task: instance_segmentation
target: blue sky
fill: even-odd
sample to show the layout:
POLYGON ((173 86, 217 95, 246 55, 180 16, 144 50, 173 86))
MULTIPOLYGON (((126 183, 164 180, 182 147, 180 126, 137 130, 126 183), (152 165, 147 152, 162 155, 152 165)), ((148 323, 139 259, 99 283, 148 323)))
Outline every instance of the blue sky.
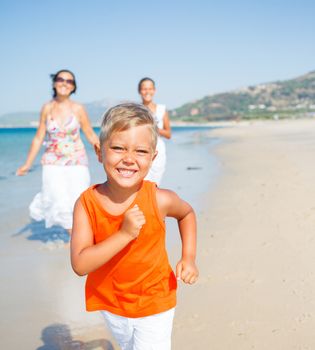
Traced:
POLYGON ((297 1, 261 1, 233 0, 155 1, 58 0, 52 1, 32 0, 0 0, 0 72, 1 76, 0 93, 1 98, 0 115, 10 112, 39 110, 42 104, 50 99, 51 88, 49 74, 61 68, 69 68, 77 75, 78 89, 75 99, 84 103, 109 98, 116 100, 125 99, 138 100, 137 83, 144 76, 152 77, 157 83, 156 101, 173 108, 206 95, 232 90, 244 86, 277 80, 290 79, 315 69, 315 2, 303 0, 297 1))

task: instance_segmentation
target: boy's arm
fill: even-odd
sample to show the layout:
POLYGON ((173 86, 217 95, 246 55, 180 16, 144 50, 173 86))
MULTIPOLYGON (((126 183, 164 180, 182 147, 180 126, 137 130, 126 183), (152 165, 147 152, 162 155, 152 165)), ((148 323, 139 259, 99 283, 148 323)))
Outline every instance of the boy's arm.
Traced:
POLYGON ((73 270, 79 275, 82 276, 87 274, 97 269, 107 262, 137 237, 141 228, 145 222, 144 216, 137 206, 135 206, 126 212, 124 218, 121 228, 103 241, 96 244, 94 244, 94 236, 86 213, 79 198, 75 204, 74 211, 73 228, 71 238, 71 262, 73 270))
POLYGON ((196 217, 193 208, 188 203, 183 200, 174 192, 167 190, 157 189, 157 198, 158 204, 162 217, 173 217, 177 220, 182 242, 182 256, 176 267, 176 277, 183 280, 185 283, 189 283, 191 284, 195 282, 199 274, 195 263, 196 253, 196 217))

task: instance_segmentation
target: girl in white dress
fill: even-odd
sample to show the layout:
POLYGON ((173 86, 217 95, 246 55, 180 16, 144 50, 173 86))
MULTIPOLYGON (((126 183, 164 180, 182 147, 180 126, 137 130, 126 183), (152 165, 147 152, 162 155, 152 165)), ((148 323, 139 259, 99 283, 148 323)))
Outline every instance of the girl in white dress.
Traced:
POLYGON ((169 118, 165 105, 158 104, 154 103, 153 98, 156 91, 155 86, 155 82, 150 78, 146 77, 141 79, 138 85, 138 91, 141 97, 143 104, 152 112, 156 119, 157 124, 159 133, 159 136, 157 144, 157 148, 158 153, 153 163, 149 172, 145 179, 155 182, 159 185, 162 179, 163 174, 165 170, 166 164, 166 150, 165 143, 162 138, 171 139, 171 130, 169 118))
POLYGON ((71 100, 69 96, 76 91, 76 83, 74 74, 67 70, 61 70, 51 76, 53 84, 53 99, 44 105, 42 109, 38 128, 33 140, 25 163, 15 173, 20 176, 27 174, 43 143, 45 136, 47 136, 46 148, 41 160, 42 166, 42 189, 34 198, 29 208, 31 217, 38 221, 45 220, 46 229, 55 225, 63 226, 71 234, 73 207, 77 198, 90 184, 90 176, 88 168, 88 161, 84 145, 80 137, 80 127, 92 145, 97 146, 99 141, 91 126, 86 111, 82 105, 71 100))

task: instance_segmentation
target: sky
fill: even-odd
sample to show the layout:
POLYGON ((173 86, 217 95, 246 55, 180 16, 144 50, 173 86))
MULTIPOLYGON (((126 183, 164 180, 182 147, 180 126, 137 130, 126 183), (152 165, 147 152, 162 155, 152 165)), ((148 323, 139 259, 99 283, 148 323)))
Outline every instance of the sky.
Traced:
POLYGON ((140 101, 137 91, 138 80, 146 76, 153 78, 157 87, 156 102, 165 104, 171 109, 211 94, 229 91, 246 86, 267 82, 290 79, 315 70, 315 1, 269 0, 260 1, 254 0, 193 0, 124 1, 90 0, 0 0, 0 116, 7 113, 25 111, 38 111, 44 103, 51 98, 51 87, 50 74, 64 68, 72 70, 76 75, 78 89, 74 99, 82 103, 87 103, 104 99, 140 101))

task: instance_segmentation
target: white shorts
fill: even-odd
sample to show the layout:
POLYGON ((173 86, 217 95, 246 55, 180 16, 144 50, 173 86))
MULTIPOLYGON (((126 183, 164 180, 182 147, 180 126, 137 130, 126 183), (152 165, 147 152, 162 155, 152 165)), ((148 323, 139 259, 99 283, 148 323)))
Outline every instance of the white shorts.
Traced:
POLYGON ((171 338, 175 307, 165 312, 149 316, 137 318, 131 318, 119 316, 106 311, 100 311, 105 319, 107 325, 122 350, 171 350, 171 338))

